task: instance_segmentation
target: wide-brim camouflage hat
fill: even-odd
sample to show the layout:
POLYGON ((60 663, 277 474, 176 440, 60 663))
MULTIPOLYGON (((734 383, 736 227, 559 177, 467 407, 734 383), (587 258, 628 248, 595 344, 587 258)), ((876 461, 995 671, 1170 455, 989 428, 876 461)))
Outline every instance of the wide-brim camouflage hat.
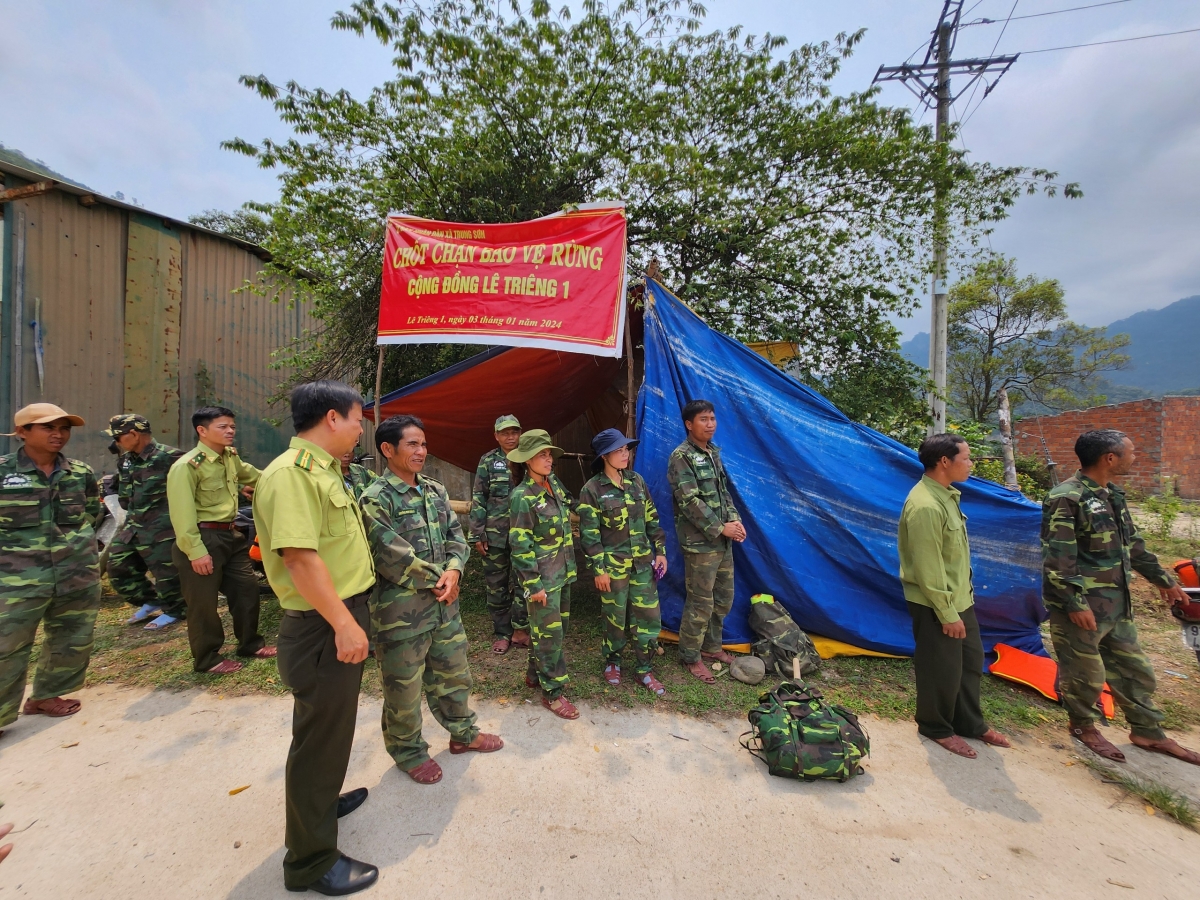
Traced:
POLYGON ((70 414, 58 406, 50 403, 34 403, 26 406, 17 411, 14 416, 14 424, 19 427, 35 424, 46 424, 66 418, 72 426, 80 427, 85 425, 84 418, 70 414))
POLYGON ((102 432, 114 438, 133 432, 151 434, 152 430, 149 420, 139 414, 119 414, 110 418, 109 427, 102 432))
POLYGON ((562 449, 554 445, 550 434, 542 429, 532 429, 522 434, 517 448, 508 452, 506 456, 511 462, 524 463, 531 459, 543 450, 548 448, 552 453, 553 457, 557 459, 564 453, 562 449))
POLYGON ((494 426, 494 432, 500 432, 509 428, 516 428, 520 430, 521 426, 518 420, 514 415, 506 414, 496 419, 494 426))

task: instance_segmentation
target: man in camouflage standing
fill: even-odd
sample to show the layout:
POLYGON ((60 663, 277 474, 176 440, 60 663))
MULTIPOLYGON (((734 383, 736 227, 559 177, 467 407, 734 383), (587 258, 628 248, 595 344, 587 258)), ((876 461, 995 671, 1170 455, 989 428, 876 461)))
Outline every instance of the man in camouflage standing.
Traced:
POLYGON ((494 423, 494 434, 498 447, 480 458, 474 479, 470 517, 470 538, 481 557, 489 612, 494 631, 493 653, 504 654, 513 646, 530 647, 527 607, 512 585, 508 540, 510 495, 512 491, 512 481, 506 454, 517 448, 521 434, 521 425, 514 415, 502 415, 494 423))
POLYGON ((28 665, 39 622, 43 625, 44 637, 32 692, 22 712, 57 717, 71 715, 80 710, 80 701, 60 696, 82 687, 93 644, 94 628, 101 596, 98 552, 94 527, 100 512, 99 483, 92 469, 83 462, 67 458, 62 452, 71 437, 71 428, 84 426, 84 420, 46 402, 26 406, 15 414, 16 435, 24 444, 15 452, 0 457, 0 537, 5 551, 0 555, 0 715, 0 731, 16 720, 25 687, 28 665))
POLYGON ((1132 614, 1130 580, 1135 570, 1157 587, 1167 604, 1187 603, 1187 595, 1145 547, 1129 513, 1124 494, 1111 480, 1129 474, 1135 459, 1133 442, 1119 430, 1087 431, 1076 440, 1075 449, 1081 468, 1076 474, 1051 490, 1043 506, 1042 542, 1043 558, 1043 600, 1049 612, 1050 632, 1058 661, 1060 690, 1068 710, 1071 735, 1102 757, 1123 763, 1125 755, 1095 729, 1100 716, 1096 708, 1106 679, 1131 729, 1132 745, 1200 765, 1200 754, 1182 747, 1162 730, 1163 713, 1153 700, 1156 683, 1153 667, 1140 646, 1132 614))
POLYGON ((122 414, 112 417, 105 433, 112 437, 121 452, 117 464, 116 493, 128 515, 124 526, 108 547, 107 573, 114 591, 137 610, 127 624, 137 624, 159 613, 144 629, 156 632, 186 617, 186 606, 181 590, 180 579, 171 554, 175 533, 170 520, 166 489, 168 471, 184 451, 156 442, 148 419, 136 414, 122 414), (154 576, 152 584, 146 573, 154 576))
POLYGON ((358 450, 357 445, 339 458, 341 473, 347 487, 353 494, 356 499, 361 499, 363 492, 376 478, 375 474, 368 468, 356 461, 358 450))
POLYGON ((370 604, 371 622, 384 690, 382 725, 385 747, 398 766, 419 784, 435 784, 443 775, 440 765, 428 755, 428 745, 422 737, 421 697, 423 692, 434 717, 450 734, 450 753, 492 752, 504 746, 499 736, 481 733, 468 703, 472 681, 467 658, 467 640, 458 607, 459 582, 470 551, 443 484, 421 474, 428 453, 423 424, 416 416, 399 415, 382 422, 374 435, 377 449, 387 461, 387 471, 364 491, 360 504, 378 580, 370 604))
POLYGON ((722 649, 723 620, 732 607, 734 594, 733 541, 745 541, 746 532, 733 501, 718 447, 711 441, 717 426, 714 405, 706 400, 692 400, 681 411, 688 437, 671 453, 667 475, 671 489, 676 533, 685 564, 686 597, 679 632, 679 654, 684 665, 693 676, 708 684, 716 681, 703 660, 717 660, 729 665, 734 659, 722 649))

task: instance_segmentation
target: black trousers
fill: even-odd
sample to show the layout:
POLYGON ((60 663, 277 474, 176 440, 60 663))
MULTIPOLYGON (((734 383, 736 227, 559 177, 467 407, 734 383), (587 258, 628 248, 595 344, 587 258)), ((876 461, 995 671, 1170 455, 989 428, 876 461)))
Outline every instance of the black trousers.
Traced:
MULTIPOLYGON (((315 613, 303 618, 285 614, 280 623, 277 663, 282 682, 293 692, 294 702, 291 745, 286 765, 285 786, 286 816, 284 878, 287 887, 303 887, 321 878, 339 859, 337 805, 345 777, 354 735, 363 665, 338 662, 333 630, 323 617, 315 613)), ((345 601, 360 626, 366 631, 369 625, 368 592, 345 601)))
POLYGON ((213 561, 213 572, 209 575, 196 574, 187 557, 176 544, 172 545, 172 557, 179 574, 182 591, 187 605, 187 630, 196 672, 205 672, 222 661, 221 651, 225 637, 218 610, 218 592, 224 592, 238 645, 238 656, 251 656, 266 644, 258 630, 260 610, 259 585, 248 555, 249 543, 241 531, 201 529, 201 538, 213 561))
POLYGON ((966 637, 962 639, 950 638, 943 633, 941 623, 933 609, 909 602, 907 606, 912 618, 915 643, 914 662, 917 697, 916 721, 919 733, 934 740, 946 738, 956 734, 968 738, 977 738, 989 729, 982 715, 980 701, 980 686, 984 656, 978 624, 973 606, 959 614, 966 629, 966 637))

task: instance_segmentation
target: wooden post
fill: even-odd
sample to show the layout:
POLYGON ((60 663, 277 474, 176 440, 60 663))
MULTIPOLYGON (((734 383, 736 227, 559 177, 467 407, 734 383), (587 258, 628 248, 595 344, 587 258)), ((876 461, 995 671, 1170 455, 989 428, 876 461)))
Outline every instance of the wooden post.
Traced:
POLYGON ((999 404, 998 414, 1001 437, 1001 444, 1004 472, 1005 486, 1013 490, 1019 490, 1016 474, 1014 454, 1012 441, 1011 414, 1008 395, 1005 387, 1000 387, 997 393, 999 404))
MULTIPOLYGON (((373 411, 374 415, 374 425, 377 432, 380 422, 381 391, 385 344, 379 344, 379 348, 375 382, 375 395, 373 411)), ((374 455, 374 470, 377 475, 382 474, 382 454, 377 451, 374 455)))
POLYGON ((627 397, 626 402, 627 418, 626 437, 635 438, 636 398, 634 384, 634 357, 629 318, 629 312, 627 308, 624 324, 624 334, 625 350, 627 361, 627 397))

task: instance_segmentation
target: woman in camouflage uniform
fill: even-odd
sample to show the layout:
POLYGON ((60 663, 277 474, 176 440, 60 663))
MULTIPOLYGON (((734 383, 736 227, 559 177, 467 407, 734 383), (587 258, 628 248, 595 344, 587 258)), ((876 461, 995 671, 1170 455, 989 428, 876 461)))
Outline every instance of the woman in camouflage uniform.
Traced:
POLYGON ((570 519, 571 497, 553 473, 553 463, 564 451, 552 444, 550 435, 544 430, 534 429, 523 433, 517 448, 506 455, 513 464, 514 481, 520 480, 511 494, 509 544, 512 565, 518 581, 521 595, 528 606, 532 646, 525 682, 531 687, 542 687, 542 705, 564 719, 577 719, 580 713, 563 694, 568 679, 563 648, 563 636, 570 612, 570 585, 577 579, 570 519))

